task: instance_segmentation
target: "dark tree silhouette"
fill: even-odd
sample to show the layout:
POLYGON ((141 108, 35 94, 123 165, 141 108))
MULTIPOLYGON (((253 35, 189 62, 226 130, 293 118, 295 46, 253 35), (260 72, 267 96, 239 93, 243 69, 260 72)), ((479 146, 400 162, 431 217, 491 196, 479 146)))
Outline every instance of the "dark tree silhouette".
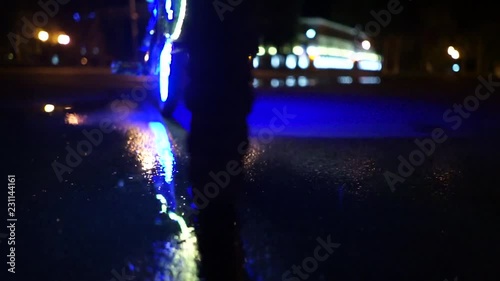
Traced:
POLYGON ((256 0, 257 4, 257 13, 258 17, 257 26, 257 30, 263 43, 273 44, 279 46, 281 46, 295 37, 298 27, 298 20, 301 13, 304 2, 304 0, 277 0, 273 1, 263 0, 256 0))

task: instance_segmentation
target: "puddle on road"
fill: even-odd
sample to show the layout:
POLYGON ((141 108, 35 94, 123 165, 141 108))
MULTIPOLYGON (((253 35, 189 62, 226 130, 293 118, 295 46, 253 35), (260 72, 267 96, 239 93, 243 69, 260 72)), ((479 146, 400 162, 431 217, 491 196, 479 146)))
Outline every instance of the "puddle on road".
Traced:
MULTIPOLYGON (((176 165, 170 139, 163 123, 157 122, 151 122, 146 126, 142 124, 129 124, 127 132, 128 139, 127 148, 134 155, 142 166, 142 175, 147 182, 153 186, 162 205, 160 213, 168 214, 168 219, 178 224, 179 233, 167 239, 153 242, 151 254, 137 260, 130 268, 139 280, 156 281, 164 280, 171 281, 177 280, 198 281, 198 265, 199 257, 197 249, 197 241, 192 228, 187 226, 183 218, 175 213, 178 204, 175 192, 174 174, 176 165)), ((183 206, 187 202, 180 202, 183 206)), ((167 219, 164 215, 163 222, 167 219)))

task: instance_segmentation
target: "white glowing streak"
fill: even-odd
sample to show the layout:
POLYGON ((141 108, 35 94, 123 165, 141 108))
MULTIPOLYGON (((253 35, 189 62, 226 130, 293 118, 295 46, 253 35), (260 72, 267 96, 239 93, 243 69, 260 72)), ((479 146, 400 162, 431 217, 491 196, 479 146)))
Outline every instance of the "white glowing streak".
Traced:
POLYGON ((155 196, 157 197, 155 198, 159 200, 161 204, 167 204, 167 202, 164 196, 160 194, 158 194, 155 196))
POLYGON ((173 212, 169 212, 168 214, 170 219, 171 219, 177 222, 181 230, 181 239, 185 239, 190 236, 189 235, 191 232, 191 228, 188 227, 184 219, 180 216, 173 212))
POLYGON ((156 196, 156 200, 157 199, 160 201, 161 205, 161 209, 160 213, 167 213, 167 211, 168 207, 167 202, 164 196, 160 194, 157 194, 156 196))
POLYGON ((164 47, 161 53, 160 58, 160 76, 159 74, 160 93, 162 102, 166 101, 168 97, 169 84, 170 68, 172 58, 171 54, 172 50, 172 44, 170 40, 171 39, 167 39, 164 47))
POLYGON ((349 70, 353 68, 354 64, 350 59, 334 57, 328 57, 320 56, 315 59, 313 63, 316 68, 319 69, 344 69, 349 70))
POLYGON ((179 38, 182 31, 182 28, 186 13, 187 0, 181 0, 179 15, 177 23, 171 36, 172 41, 173 40, 177 40, 179 38))
POLYGON ((166 10, 168 17, 169 20, 172 20, 173 18, 173 10, 171 9, 172 7, 172 2, 171 0, 167 0, 166 3, 166 10))

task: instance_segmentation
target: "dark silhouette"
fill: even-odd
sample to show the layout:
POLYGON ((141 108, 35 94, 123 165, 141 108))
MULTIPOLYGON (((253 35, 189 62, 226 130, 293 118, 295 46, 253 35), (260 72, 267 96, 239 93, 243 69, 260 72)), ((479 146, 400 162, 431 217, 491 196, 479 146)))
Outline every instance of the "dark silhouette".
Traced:
POLYGON ((253 0, 213 1, 190 1, 188 12, 185 41, 190 55, 188 73, 190 80, 186 94, 186 105, 192 114, 191 129, 188 144, 190 155, 190 178, 194 190, 203 194, 206 184, 215 182, 209 174, 231 171, 235 171, 226 181, 226 187, 218 185, 219 191, 215 197, 209 199, 208 205, 201 209, 196 219, 196 229, 202 262, 201 267, 201 275, 208 281, 236 281, 245 279, 245 272, 243 266, 244 257, 240 241, 239 226, 236 208, 238 195, 243 185, 242 161, 248 142, 248 136, 246 119, 251 109, 253 98, 251 84, 251 68, 249 56, 256 53, 258 45, 256 33, 254 29, 255 21, 252 15, 254 14, 253 0))
POLYGON ((298 32, 305 32, 305 30, 301 30, 299 24, 299 19, 303 7, 308 8, 311 6, 316 6, 309 2, 305 5, 305 0, 275 0, 271 1, 267 0, 256 0, 257 5, 258 21, 257 19, 258 32, 261 43, 273 45, 281 47, 295 40, 298 32))

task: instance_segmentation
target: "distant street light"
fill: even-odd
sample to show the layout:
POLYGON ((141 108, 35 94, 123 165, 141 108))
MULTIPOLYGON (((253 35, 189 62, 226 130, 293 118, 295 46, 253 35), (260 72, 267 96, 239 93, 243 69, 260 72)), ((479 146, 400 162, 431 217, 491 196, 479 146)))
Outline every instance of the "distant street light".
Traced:
POLYGON ((259 45, 258 50, 257 56, 261 56, 265 55, 266 51, 264 47, 260 46, 259 45))
POLYGON ((456 50, 453 46, 449 46, 447 50, 448 54, 454 59, 458 59, 460 58, 460 54, 458 50, 456 50))
POLYGON ((48 113, 50 113, 54 111, 55 107, 54 105, 50 104, 46 104, 44 107, 44 111, 48 113))
POLYGON ((70 37, 68 35, 62 34, 58 36, 58 43, 62 45, 68 45, 70 42, 70 37))
POLYGON ((49 34, 45 31, 40 31, 38 34, 38 39, 41 41, 46 42, 49 38, 49 34))
POLYGON ((362 43, 362 48, 366 50, 369 50, 371 48, 371 44, 368 40, 364 40, 362 43))
POLYGON ((314 39, 316 36, 317 32, 313 29, 308 29, 306 33, 306 37, 310 39, 314 39))
POLYGON ((449 46, 447 50, 448 54, 451 56, 454 51, 456 51, 454 47, 453 46, 449 46))
POLYGON ((302 55, 304 52, 304 48, 300 46, 295 46, 292 51, 293 51, 294 54, 298 56, 302 55))

